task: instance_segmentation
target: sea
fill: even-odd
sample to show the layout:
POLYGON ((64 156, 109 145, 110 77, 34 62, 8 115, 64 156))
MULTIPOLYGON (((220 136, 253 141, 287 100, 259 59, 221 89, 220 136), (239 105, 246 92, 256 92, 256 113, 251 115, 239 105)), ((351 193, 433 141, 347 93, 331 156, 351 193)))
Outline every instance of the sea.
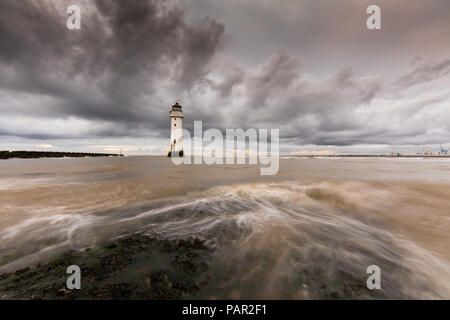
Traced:
MULTIPOLYGON (((169 158, 157 156, 128 156, 123 157, 43 159, 12 159, 0 161, 0 273, 10 273, 25 267, 45 264, 68 251, 86 250, 125 235, 144 234, 164 240, 200 239, 209 249, 208 268, 215 271, 197 297, 216 299, 318 299, 339 298, 362 299, 374 297, 373 290, 379 290, 382 299, 450 299, 450 159, 428 158, 409 158, 281 157, 278 175, 261 176, 259 166, 247 164, 237 165, 176 165, 169 158), (367 289, 368 266, 378 266, 381 274, 381 289, 367 289)), ((148 261, 157 269, 158 261, 148 261)))

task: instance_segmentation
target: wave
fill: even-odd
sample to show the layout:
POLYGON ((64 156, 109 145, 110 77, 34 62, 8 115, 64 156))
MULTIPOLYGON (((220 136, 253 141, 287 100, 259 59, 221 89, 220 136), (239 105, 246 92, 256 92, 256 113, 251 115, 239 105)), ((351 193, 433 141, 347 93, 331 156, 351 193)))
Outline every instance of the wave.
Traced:
POLYGON ((329 181, 305 185, 289 182, 243 184, 218 187, 155 200, 139 205, 130 205, 104 210, 36 216, 0 231, 0 272, 11 271, 23 266, 38 263, 65 251, 95 246, 100 242, 130 233, 142 232, 165 239, 202 238, 215 253, 212 265, 217 277, 217 284, 208 297, 225 291, 234 293, 232 298, 321 298, 326 293, 344 298, 349 291, 357 292, 360 298, 369 297, 365 287, 368 265, 378 265, 382 272, 383 298, 450 298, 450 275, 448 262, 398 231, 395 225, 380 213, 386 201, 399 201, 399 194, 389 186, 365 182, 335 182, 329 181))

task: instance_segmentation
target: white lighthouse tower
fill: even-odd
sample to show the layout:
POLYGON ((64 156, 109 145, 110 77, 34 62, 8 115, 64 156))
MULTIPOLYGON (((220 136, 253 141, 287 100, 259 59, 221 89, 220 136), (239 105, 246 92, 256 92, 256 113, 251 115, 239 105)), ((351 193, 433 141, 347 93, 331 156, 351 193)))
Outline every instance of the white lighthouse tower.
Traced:
POLYGON ((176 156, 177 155, 181 157, 183 156, 182 135, 182 124, 183 116, 182 107, 177 101, 172 107, 171 112, 170 110, 169 115, 171 122, 170 149, 168 153, 168 157, 176 156))

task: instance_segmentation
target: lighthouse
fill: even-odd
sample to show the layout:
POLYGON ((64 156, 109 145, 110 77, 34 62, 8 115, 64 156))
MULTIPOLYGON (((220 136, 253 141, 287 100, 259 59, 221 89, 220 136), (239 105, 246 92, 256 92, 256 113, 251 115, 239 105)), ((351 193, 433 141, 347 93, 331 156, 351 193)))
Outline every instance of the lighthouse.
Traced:
POLYGON ((169 113, 171 124, 170 147, 168 154, 168 157, 176 156, 177 155, 181 157, 183 156, 182 135, 182 126, 183 114, 182 107, 177 101, 172 107, 169 113))

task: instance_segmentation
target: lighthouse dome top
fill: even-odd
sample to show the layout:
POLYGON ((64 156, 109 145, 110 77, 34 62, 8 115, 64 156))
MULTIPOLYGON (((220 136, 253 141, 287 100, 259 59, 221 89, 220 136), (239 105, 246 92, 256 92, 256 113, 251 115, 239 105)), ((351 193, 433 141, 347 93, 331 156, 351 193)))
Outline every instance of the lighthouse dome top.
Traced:
POLYGON ((176 101, 176 103, 172 106, 172 110, 175 111, 180 111, 182 110, 182 106, 180 105, 178 101, 176 101))

